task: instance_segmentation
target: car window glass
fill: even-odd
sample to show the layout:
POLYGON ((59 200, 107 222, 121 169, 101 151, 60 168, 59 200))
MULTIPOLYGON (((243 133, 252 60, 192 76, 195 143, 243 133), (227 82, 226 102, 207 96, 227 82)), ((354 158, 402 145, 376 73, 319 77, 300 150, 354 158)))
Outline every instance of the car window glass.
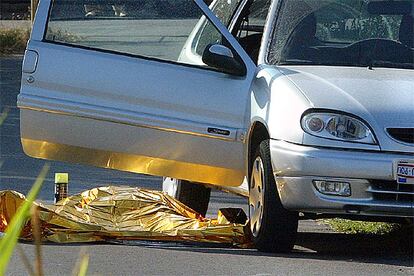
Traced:
POLYGON ((378 38, 398 40, 400 23, 403 15, 371 15, 364 9, 359 13, 355 13, 355 10, 343 9, 342 6, 338 7, 335 3, 324 7, 314 12, 317 24, 316 25, 316 38, 328 42, 337 42, 350 43, 365 39, 378 38))
POLYGON ((244 13, 246 14, 241 22, 241 26, 239 28, 237 36, 238 38, 242 38, 256 33, 263 33, 263 30, 268 12, 272 0, 254 0, 248 8, 248 11, 244 13))
POLYGON ((238 27, 237 25, 235 28, 237 32, 237 38, 240 44, 251 58, 255 62, 257 62, 264 28, 268 12, 272 0, 254 0, 251 5, 247 7, 247 11, 243 11, 244 17, 240 22, 238 27))
POLYGON ((251 24, 257 25, 264 26, 265 22, 271 2, 271 0, 254 0, 251 5, 249 9, 249 20, 251 24))
POLYGON ((414 0, 397 1, 367 0, 283 0, 274 30, 268 61, 273 64, 294 65, 313 65, 372 66, 374 65, 399 68, 413 68, 414 46, 413 24, 414 8, 414 0))
MULTIPOLYGON (((52 5, 45 37, 46 41, 93 49, 146 57, 188 64, 206 65, 190 58, 183 57, 183 52, 187 41, 197 24, 203 16, 202 12, 192 0, 165 0, 161 1, 151 0, 119 0, 115 1, 105 0, 98 1, 80 0, 54 0, 52 5)), ((214 42, 221 43, 215 37, 222 37, 215 27, 211 27, 211 36, 205 39, 203 47, 214 42)))
MULTIPOLYGON (((196 35, 192 47, 197 55, 201 55, 207 45, 212 42, 210 41, 221 42, 221 35, 216 31, 214 26, 210 21, 206 21, 202 27, 196 35)), ((210 8, 221 22, 227 27, 231 23, 232 17, 239 5, 242 0, 216 0, 211 3, 210 8)))

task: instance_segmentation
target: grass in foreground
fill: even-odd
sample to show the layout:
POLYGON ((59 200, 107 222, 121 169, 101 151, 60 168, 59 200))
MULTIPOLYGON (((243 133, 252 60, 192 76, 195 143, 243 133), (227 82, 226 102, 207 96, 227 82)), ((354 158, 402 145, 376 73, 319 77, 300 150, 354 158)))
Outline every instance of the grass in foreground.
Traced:
MULTIPOLYGON (((32 205, 40 190, 48 172, 50 167, 50 164, 45 164, 28 195, 24 204, 20 206, 7 228, 5 233, 0 236, 0 276, 6 275, 7 267, 14 251, 17 247, 22 258, 22 262, 25 266, 29 275, 40 276, 44 276, 43 267, 42 269, 43 264, 41 254, 41 233, 39 217, 39 210, 32 205), (35 268, 34 270, 29 260, 18 244, 18 239, 23 228, 29 219, 31 219, 35 244, 36 247, 35 252, 35 268)), ((77 265, 71 274, 73 275, 83 276, 87 275, 89 262, 89 256, 83 253, 77 265)))
POLYGON ((27 42, 30 36, 30 30, 28 29, 0 29, 0 55, 15 54, 23 54, 26 47, 27 42))
POLYGON ((0 275, 5 275, 7 267, 13 252, 16 246, 20 233, 28 219, 30 218, 30 210, 35 199, 41 188, 49 169, 49 165, 48 164, 43 167, 41 172, 35 182, 27 197, 27 201, 19 208, 15 215, 12 219, 6 230, 4 237, 0 241, 0 275))
POLYGON ((343 219, 328 219, 323 221, 330 226, 330 227, 336 231, 348 234, 363 234, 384 235, 401 229, 401 225, 395 223, 375 222, 355 221, 343 219))

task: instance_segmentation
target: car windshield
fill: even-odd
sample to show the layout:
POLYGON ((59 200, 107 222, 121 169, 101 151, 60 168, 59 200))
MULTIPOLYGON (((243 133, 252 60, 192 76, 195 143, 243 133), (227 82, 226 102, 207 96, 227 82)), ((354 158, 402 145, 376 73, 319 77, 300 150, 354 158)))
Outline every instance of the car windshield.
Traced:
POLYGON ((276 23, 268 57, 268 62, 272 64, 285 65, 314 65, 386 67, 413 69, 414 56, 413 13, 414 0, 396 1, 360 0, 284 0, 281 4, 276 23))

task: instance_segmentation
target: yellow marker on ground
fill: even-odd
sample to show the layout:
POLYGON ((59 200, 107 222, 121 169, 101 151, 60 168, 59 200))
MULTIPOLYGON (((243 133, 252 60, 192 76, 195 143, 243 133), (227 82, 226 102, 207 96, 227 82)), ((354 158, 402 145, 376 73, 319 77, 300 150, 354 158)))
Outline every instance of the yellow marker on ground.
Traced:
POLYGON ((7 117, 10 109, 9 108, 5 108, 1 114, 0 117, 0 126, 1 126, 7 117))
POLYGON ((68 197, 68 185, 69 177, 68 173, 55 173, 55 203, 59 201, 68 197))

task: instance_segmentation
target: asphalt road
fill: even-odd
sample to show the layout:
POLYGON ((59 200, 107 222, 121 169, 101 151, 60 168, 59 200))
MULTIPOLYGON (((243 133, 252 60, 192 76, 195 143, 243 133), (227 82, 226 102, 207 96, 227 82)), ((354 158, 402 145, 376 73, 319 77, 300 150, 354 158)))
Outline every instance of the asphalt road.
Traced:
MULTIPOLYGON (((143 274, 174 275, 320 275, 414 275, 413 263, 412 242, 396 235, 393 239, 378 236, 346 235, 329 231, 325 225, 311 221, 300 222, 300 231, 294 251, 290 254, 265 254, 249 249, 244 249, 158 243, 110 244, 80 244, 70 245, 48 244, 43 246, 44 269, 47 275, 65 275, 70 274, 82 249, 90 255, 89 275, 139 275, 143 274)), ((22 151, 19 136, 19 112, 16 106, 16 97, 19 90, 21 57, 0 58, 0 114, 9 108, 8 114, 0 129, 0 190, 12 189, 26 194, 45 161, 28 158, 22 151)), ((70 193, 76 193, 91 188, 110 184, 136 186, 157 189, 161 189, 161 179, 159 178, 51 161, 51 170, 39 196, 40 200, 50 202, 53 197, 53 181, 55 172, 68 172, 70 176, 70 193)), ((231 206, 246 208, 245 199, 214 191, 208 213, 209 217, 215 215, 218 208, 231 206)), ((26 275, 27 273, 17 252, 13 257, 8 270, 9 275, 26 275)), ((27 255, 33 261, 34 251, 32 244, 19 244, 27 255)))

